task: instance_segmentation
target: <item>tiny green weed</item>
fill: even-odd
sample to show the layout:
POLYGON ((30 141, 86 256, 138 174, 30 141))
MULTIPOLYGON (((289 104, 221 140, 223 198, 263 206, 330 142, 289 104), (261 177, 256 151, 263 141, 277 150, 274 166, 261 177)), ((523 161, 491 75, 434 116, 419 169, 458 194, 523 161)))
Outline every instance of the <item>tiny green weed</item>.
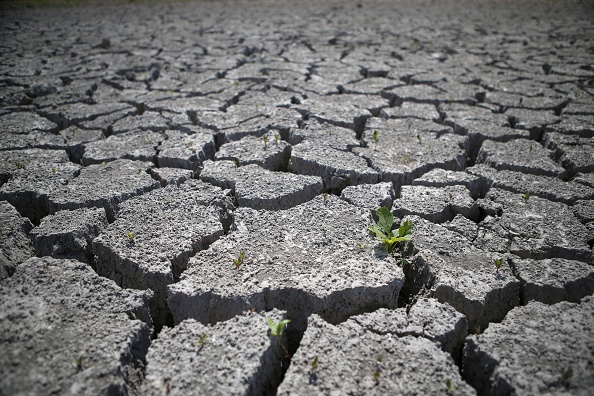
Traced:
POLYGON ((447 391, 450 392, 454 389, 453 388, 452 384, 451 379, 447 378, 445 382, 446 388, 447 391))
POLYGON ((379 384, 380 374, 380 370, 378 369, 380 368, 376 369, 373 375, 374 380, 376 381, 376 384, 379 384))
POLYGON ((496 273, 498 273, 501 266, 503 262, 503 258, 496 258, 498 259, 494 259, 494 261, 496 268, 496 273))
MULTIPOLYGON (((292 321, 288 319, 281 320, 280 322, 273 321, 275 320, 271 318, 267 318, 268 327, 270 328, 270 337, 277 337, 279 345, 285 353, 285 357, 289 357, 289 353, 286 347, 282 341, 282 335, 284 334, 285 326, 292 321)), ((317 361, 316 364, 317 366, 317 361)))
POLYGON ((292 321, 288 319, 285 319, 279 322, 275 322, 272 318, 267 318, 267 322, 269 327, 271 331, 271 336, 276 337, 280 337, 283 335, 285 326, 292 321))
POLYGON ((84 370, 84 357, 82 356, 78 356, 75 361, 76 367, 78 372, 84 370))
POLYGON ((373 140, 375 144, 377 144, 379 140, 379 131, 377 130, 376 129, 373 133, 373 140))
POLYGON ((235 263, 236 270, 239 270, 244 261, 245 257, 245 252, 241 250, 237 259, 233 259, 234 265, 235 263))
POLYGON ((523 194, 522 197, 525 201, 528 201, 530 197, 531 193, 530 195, 530 192, 527 192, 523 194))
POLYGON ((263 137, 264 147, 266 150, 267 148, 267 143, 268 139, 266 135, 263 137))
POLYGON ((379 219, 377 223, 368 227, 368 230, 375 235, 378 240, 383 243, 384 247, 389 253, 393 252, 395 246, 400 242, 407 241, 412 238, 412 232, 413 224, 411 220, 406 220, 400 228, 395 232, 391 230, 394 220, 393 216, 389 209, 385 207, 381 207, 376 212, 379 219))
POLYGON ((208 339, 208 335, 209 334, 205 333, 201 335, 198 340, 195 344, 196 346, 200 347, 204 345, 206 341, 207 337, 208 339))
POLYGON ((24 164, 18 161, 15 161, 15 165, 16 169, 23 169, 25 168, 24 164))
POLYGON ((312 370, 316 370, 318 366, 318 356, 315 356, 315 357, 311 364, 310 365, 312 369, 312 370))
POLYGON ((133 233, 131 232, 127 232, 126 235, 128 237, 129 241, 133 243, 135 241, 135 237, 133 233))

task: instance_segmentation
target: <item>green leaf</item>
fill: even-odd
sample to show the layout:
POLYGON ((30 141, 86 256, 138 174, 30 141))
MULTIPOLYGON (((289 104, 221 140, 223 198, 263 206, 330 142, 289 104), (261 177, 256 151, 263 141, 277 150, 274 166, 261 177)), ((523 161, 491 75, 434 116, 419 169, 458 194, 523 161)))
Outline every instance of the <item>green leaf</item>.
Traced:
POLYGON ((287 319, 285 319, 277 323, 271 318, 267 318, 268 325, 271 331, 271 336, 282 336, 284 329, 283 329, 287 324, 291 322, 291 320, 287 319))
POLYGON ((277 324, 272 318, 267 318, 268 325, 271 331, 271 335, 275 336, 277 334, 275 334, 277 327, 276 328, 277 324))
MULTIPOLYGON (((410 236, 412 232, 413 224, 411 220, 406 220, 400 228, 399 226, 398 232, 398 236, 401 237, 410 236)), ((409 238, 405 240, 409 240, 411 238, 409 238)))
POLYGON ((390 233, 391 228, 394 222, 394 218, 390 210, 383 206, 376 211, 379 219, 377 224, 383 231, 386 235, 390 233))
POLYGON ((386 236, 383 230, 376 224, 375 224, 371 226, 368 226, 368 230, 374 234, 380 240, 386 237, 386 236))

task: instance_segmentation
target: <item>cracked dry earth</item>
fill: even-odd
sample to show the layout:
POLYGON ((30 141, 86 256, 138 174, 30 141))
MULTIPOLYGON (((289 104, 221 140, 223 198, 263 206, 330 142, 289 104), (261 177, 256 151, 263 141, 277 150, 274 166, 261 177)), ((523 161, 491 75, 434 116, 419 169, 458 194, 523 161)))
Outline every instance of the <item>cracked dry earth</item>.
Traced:
POLYGON ((1 3, 0 25, 0 395, 218 395, 511 394, 590 395, 594 393, 594 21, 592 2, 422 1, 299 2, 258 0, 246 2, 87 2, 64 4, 1 3), (405 219, 413 222, 412 238, 389 254, 368 231, 381 205, 392 210, 396 229, 405 219), (267 319, 292 321, 275 336, 267 319))

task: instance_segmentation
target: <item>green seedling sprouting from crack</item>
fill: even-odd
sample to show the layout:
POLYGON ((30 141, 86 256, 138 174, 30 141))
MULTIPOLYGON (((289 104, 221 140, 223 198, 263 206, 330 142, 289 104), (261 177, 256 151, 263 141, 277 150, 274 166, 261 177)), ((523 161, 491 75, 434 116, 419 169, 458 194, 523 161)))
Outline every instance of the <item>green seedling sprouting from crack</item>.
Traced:
POLYGON ((267 322, 270 329, 270 335, 273 337, 277 337, 278 342, 280 347, 282 348, 285 353, 286 357, 290 357, 288 351, 286 347, 282 341, 282 336, 284 332, 286 325, 292 321, 288 319, 281 320, 280 322, 276 322, 271 318, 267 318, 267 322))
POLYGON ((198 340, 195 344, 196 346, 201 347, 206 343, 206 339, 208 338, 208 334, 206 333, 205 333, 201 335, 198 340))
POLYGON ((364 250, 365 246, 363 243, 359 242, 358 244, 358 248, 362 250, 363 248, 364 250))
POLYGON ((377 130, 376 129, 373 133, 373 140, 376 145, 377 145, 377 144, 379 140, 379 131, 377 130))
POLYGON ((56 173, 56 168, 52 168, 51 171, 52 173, 56 173))
POLYGON ((234 264, 237 270, 239 271, 240 268, 244 261, 245 257, 245 252, 241 250, 237 259, 233 259, 234 264))
POLYGON ((419 144, 422 144, 422 142, 421 138, 419 134, 416 135, 416 136, 419 142, 419 144))
POLYGON ((24 164, 18 161, 15 161, 15 165, 16 169, 23 169, 25 168, 24 164))
POLYGON ((378 240, 383 244, 388 253, 392 253, 396 245, 400 242, 409 241, 412 237, 412 232, 413 224, 411 220, 406 220, 401 227, 394 231, 391 230, 395 219, 389 209, 385 207, 381 207, 376 212, 378 216, 378 222, 368 227, 368 230, 375 235, 378 240))
POLYGON ((522 197, 525 201, 528 201, 530 197, 531 193, 530 195, 530 192, 527 192, 523 194, 522 197))
POLYGON ((496 273, 499 273, 500 268, 503 262, 503 258, 497 258, 493 260, 495 261, 494 262, 496 267, 496 273))
POLYGON ((323 200, 324 204, 326 204, 328 200, 328 193, 324 193, 323 196, 323 200))
POLYGON ((126 235, 128 238, 130 242, 134 243, 135 239, 135 237, 133 233, 131 232, 127 232, 126 235))
POLYGON ((279 138, 279 134, 275 134, 275 142, 278 146, 279 138))
POLYGON ((265 151, 267 148, 267 143, 268 139, 266 135, 263 137, 264 147, 265 145, 265 151))

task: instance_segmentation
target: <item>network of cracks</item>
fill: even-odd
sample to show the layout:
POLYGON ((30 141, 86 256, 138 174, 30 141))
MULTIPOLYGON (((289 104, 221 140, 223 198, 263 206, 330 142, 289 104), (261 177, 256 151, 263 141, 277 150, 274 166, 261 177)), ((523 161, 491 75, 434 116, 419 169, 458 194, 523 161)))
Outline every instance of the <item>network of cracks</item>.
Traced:
POLYGON ((591 9, 519 6, 507 8, 498 4, 400 3, 376 2, 311 4, 252 2, 104 3, 4 8, 0 20, 0 248, 0 394, 543 394, 589 394, 594 388, 594 266, 594 104, 591 9), (404 223, 412 224, 411 237, 387 248, 368 228, 377 223, 395 234, 404 223), (385 206, 393 219, 376 212, 385 206))

